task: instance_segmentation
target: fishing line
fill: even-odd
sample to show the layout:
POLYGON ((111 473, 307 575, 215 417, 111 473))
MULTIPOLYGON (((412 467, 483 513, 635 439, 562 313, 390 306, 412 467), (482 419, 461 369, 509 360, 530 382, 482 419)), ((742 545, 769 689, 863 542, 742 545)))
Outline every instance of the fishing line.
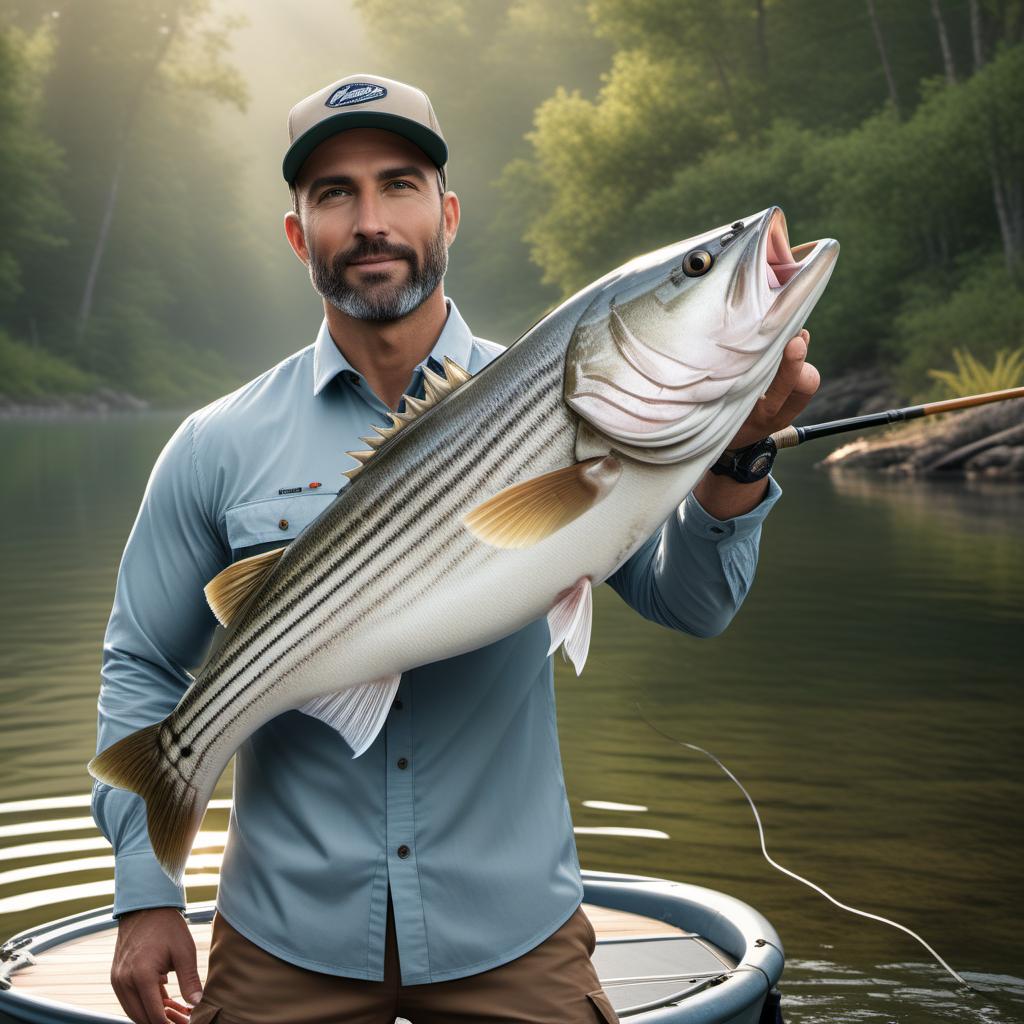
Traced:
POLYGON ((814 890, 838 907, 853 914, 886 924, 902 931, 918 941, 957 982, 971 991, 977 991, 936 952, 933 947, 914 931, 896 921, 847 905, 836 899, 818 885, 779 864, 769 854, 766 847, 764 830, 759 812, 750 794, 734 773, 711 752, 695 744, 680 740, 670 735, 649 720, 643 713, 638 702, 634 701, 634 705, 639 715, 650 728, 672 742, 705 755, 711 760, 733 781, 743 794, 752 810, 759 834, 762 854, 769 864, 777 870, 814 890))

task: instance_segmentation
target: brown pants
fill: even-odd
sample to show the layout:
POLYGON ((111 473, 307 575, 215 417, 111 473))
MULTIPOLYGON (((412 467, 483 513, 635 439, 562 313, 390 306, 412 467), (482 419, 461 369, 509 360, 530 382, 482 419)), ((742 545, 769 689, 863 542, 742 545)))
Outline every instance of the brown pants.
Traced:
POLYGON ((505 964, 467 977, 406 987, 401 984, 393 913, 389 894, 383 983, 346 978, 305 969, 277 958, 245 938, 218 913, 214 915, 208 972, 202 1000, 191 1013, 191 1024, 394 1024, 397 1016, 418 1024, 617 1024, 619 1020, 602 988, 590 958, 597 944, 594 929, 580 908, 553 934, 529 952, 505 964))

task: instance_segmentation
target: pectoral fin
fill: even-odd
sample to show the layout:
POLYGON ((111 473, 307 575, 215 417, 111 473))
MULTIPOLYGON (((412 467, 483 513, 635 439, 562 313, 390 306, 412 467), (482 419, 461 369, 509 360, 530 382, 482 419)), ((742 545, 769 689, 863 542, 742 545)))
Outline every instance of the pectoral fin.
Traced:
POLYGON ((379 733, 391 708, 401 678, 400 674, 315 698, 301 706, 297 710, 319 719, 339 732, 353 750, 353 758, 358 757, 368 749, 379 733))
POLYGON ((286 548, 282 547, 240 560, 229 566, 211 580, 204 589, 208 603, 221 625, 226 626, 241 607, 264 583, 286 548))
POLYGON ((548 655, 552 654, 560 644, 564 644, 563 654, 567 654, 575 667, 577 676, 581 674, 588 653, 591 634, 592 614, 592 588, 590 578, 585 576, 579 579, 575 585, 563 594, 549 612, 547 617, 551 639, 548 655))
POLYGON ((554 533, 590 509, 610 491, 621 474, 621 464, 612 454, 599 458, 592 458, 506 488, 469 512, 463 520, 468 529, 481 540, 499 548, 518 548, 529 547, 554 533))

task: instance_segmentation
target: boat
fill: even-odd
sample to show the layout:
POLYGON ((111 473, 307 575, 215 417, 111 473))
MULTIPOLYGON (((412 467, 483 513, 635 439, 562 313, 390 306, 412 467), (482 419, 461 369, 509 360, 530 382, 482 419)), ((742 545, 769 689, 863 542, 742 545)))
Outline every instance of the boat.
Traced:
MULTIPOLYGON (((604 989, 619 1018, 632 1024, 780 1024, 781 1016, 777 986, 785 960, 778 934, 760 913, 734 897, 696 885, 639 875, 583 870, 584 909, 593 924, 598 940, 593 959, 604 989)), ((0 949, 0 1021, 34 1024, 122 1024, 125 1020, 108 979, 117 930, 109 905, 28 929, 10 938, 0 949)), ((205 977, 215 901, 190 903, 185 914, 197 945, 200 977, 205 977)))

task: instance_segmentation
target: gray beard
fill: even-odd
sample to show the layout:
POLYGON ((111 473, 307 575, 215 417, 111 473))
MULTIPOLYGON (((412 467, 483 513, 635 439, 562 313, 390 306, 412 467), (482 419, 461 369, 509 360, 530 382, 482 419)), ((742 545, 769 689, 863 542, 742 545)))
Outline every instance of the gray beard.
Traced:
MULTIPOLYGON (((429 243, 421 266, 414 250, 404 246, 364 246, 355 252, 337 255, 329 264, 310 249, 309 273, 314 289, 331 305, 355 319, 377 322, 397 321, 415 310, 436 290, 447 270, 448 257, 444 239, 444 223, 442 217, 437 232, 429 243), (348 261, 377 255, 391 255, 406 259, 410 268, 407 280, 401 284, 394 285, 370 281, 361 286, 350 286, 344 276, 348 261)), ((369 278, 385 276, 370 273, 369 278)))

